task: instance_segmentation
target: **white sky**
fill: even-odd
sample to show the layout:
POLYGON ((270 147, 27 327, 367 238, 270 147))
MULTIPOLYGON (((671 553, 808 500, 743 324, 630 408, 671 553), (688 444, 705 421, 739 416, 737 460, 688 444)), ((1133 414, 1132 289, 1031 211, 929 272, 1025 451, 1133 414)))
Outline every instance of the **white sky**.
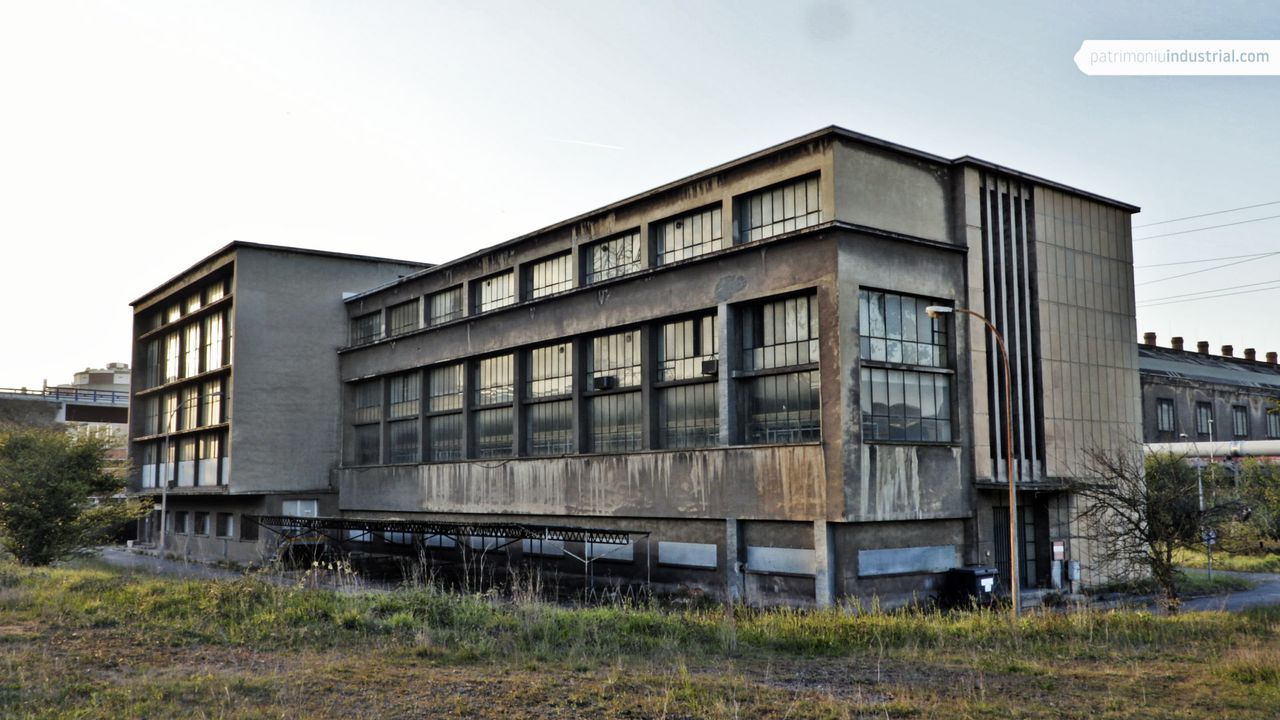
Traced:
MULTIPOLYGON (((1273 39, 1280 24, 1280 6, 1266 3, 1098 3, 580 2, 55 2, 0 0, 0 387, 67 382, 76 370, 129 359, 130 301, 233 239, 440 262, 833 123, 947 157, 969 154, 1142 206, 1134 225, 1278 200, 1280 78, 1113 78, 1082 76, 1071 60, 1082 39, 1273 39)), ((1138 329, 1213 343, 1280 351, 1279 289, 1139 310, 1138 329)), ((1280 251, 1280 219, 1135 242, 1137 265, 1280 251)), ((1215 271, 1137 287, 1139 300, 1280 279, 1280 254, 1215 271)), ((1280 204, 1135 232, 1135 237, 1280 214, 1280 204)), ((1139 284, 1220 263, 1137 269, 1139 284)))

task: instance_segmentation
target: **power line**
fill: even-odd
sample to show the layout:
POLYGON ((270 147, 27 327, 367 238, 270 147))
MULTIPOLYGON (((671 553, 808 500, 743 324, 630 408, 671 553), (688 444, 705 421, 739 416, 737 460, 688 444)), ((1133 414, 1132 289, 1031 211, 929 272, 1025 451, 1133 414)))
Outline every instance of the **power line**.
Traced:
POLYGON ((1258 204, 1205 213, 1177 218, 1156 222, 1133 226, 1134 229, 1174 223, 1190 219, 1194 219, 1244 210, 1273 205, 1280 204, 1280 200, 1258 204))
POLYGON ((1229 223, 1174 232, 1158 234, 1134 239, 1134 242, 1151 239, 1181 235, 1203 231, 1257 222, 1280 218, 1280 215, 1274 215, 1229 223))
POLYGON ((1237 265, 1253 262, 1260 259, 1280 254, 1280 251, 1263 254, 1261 257, 1250 257, 1245 259, 1188 272, 1135 284, 1135 287, 1157 283, 1165 281, 1202 273, 1237 265))
POLYGON ((1267 256, 1276 253, 1255 253, 1257 254, 1243 255, 1223 256, 1211 258, 1163 263, 1140 265, 1135 265, 1134 269, 1141 269, 1163 267, 1180 265, 1195 264, 1199 263, 1242 258, 1250 258, 1267 256))
POLYGON ((1225 292, 1231 290, 1239 290, 1243 287, 1256 287, 1262 284, 1273 284, 1280 283, 1280 281, 1262 281, 1262 282, 1239 284, 1233 284, 1233 286, 1212 288, 1214 290, 1203 290, 1195 292, 1185 292, 1180 295, 1167 295, 1164 297, 1150 297, 1146 300, 1139 300, 1137 305, 1147 305, 1164 300, 1173 300, 1179 297, 1193 297, 1199 295, 1209 295, 1216 292, 1225 292))
POLYGON ((1274 287, 1261 287, 1256 290, 1243 290, 1239 292, 1225 292, 1220 295, 1213 295, 1209 297, 1190 297, 1186 300, 1172 300, 1165 302, 1152 302, 1146 305, 1138 305, 1138 307, 1157 307, 1163 305, 1177 305, 1181 302, 1195 302, 1198 300, 1216 300, 1220 297, 1229 297, 1235 295, 1250 295, 1255 292, 1265 292, 1269 290, 1280 290, 1280 286, 1274 287))

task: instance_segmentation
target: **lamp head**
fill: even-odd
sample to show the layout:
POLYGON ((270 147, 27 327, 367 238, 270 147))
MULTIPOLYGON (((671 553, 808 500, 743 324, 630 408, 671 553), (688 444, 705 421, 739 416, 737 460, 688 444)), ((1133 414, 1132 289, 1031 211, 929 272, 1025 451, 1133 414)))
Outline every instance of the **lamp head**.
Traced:
POLYGON ((928 317, 937 319, 941 315, 954 313, 954 309, 948 306, 933 305, 925 308, 925 311, 928 317))

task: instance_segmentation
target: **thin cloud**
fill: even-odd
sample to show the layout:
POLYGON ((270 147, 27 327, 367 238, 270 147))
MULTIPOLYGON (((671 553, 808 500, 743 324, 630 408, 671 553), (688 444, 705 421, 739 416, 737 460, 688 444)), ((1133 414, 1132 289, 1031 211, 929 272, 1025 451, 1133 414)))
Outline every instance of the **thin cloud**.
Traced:
POLYGON ((613 145, 586 141, 555 138, 546 138, 554 142, 579 145, 598 148, 614 150, 625 150, 624 147, 613 145))

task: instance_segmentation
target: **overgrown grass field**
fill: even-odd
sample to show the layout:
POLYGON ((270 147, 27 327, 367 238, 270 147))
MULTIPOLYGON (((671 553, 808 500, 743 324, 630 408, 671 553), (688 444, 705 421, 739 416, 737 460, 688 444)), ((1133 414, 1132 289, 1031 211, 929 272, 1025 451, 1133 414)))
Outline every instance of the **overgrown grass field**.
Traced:
POLYGON ((872 612, 849 608, 816 611, 704 608, 676 609, 637 603, 575 608, 541 602, 530 593, 512 600, 446 591, 429 585, 390 592, 331 591, 281 585, 250 577, 234 581, 187 581, 139 575, 84 563, 38 570, 0 564, 0 717, 460 717, 774 717, 807 718, 885 717, 1274 718, 1280 705, 1280 609, 1160 616, 1140 611, 1032 613, 1015 624, 1003 613, 872 612))

